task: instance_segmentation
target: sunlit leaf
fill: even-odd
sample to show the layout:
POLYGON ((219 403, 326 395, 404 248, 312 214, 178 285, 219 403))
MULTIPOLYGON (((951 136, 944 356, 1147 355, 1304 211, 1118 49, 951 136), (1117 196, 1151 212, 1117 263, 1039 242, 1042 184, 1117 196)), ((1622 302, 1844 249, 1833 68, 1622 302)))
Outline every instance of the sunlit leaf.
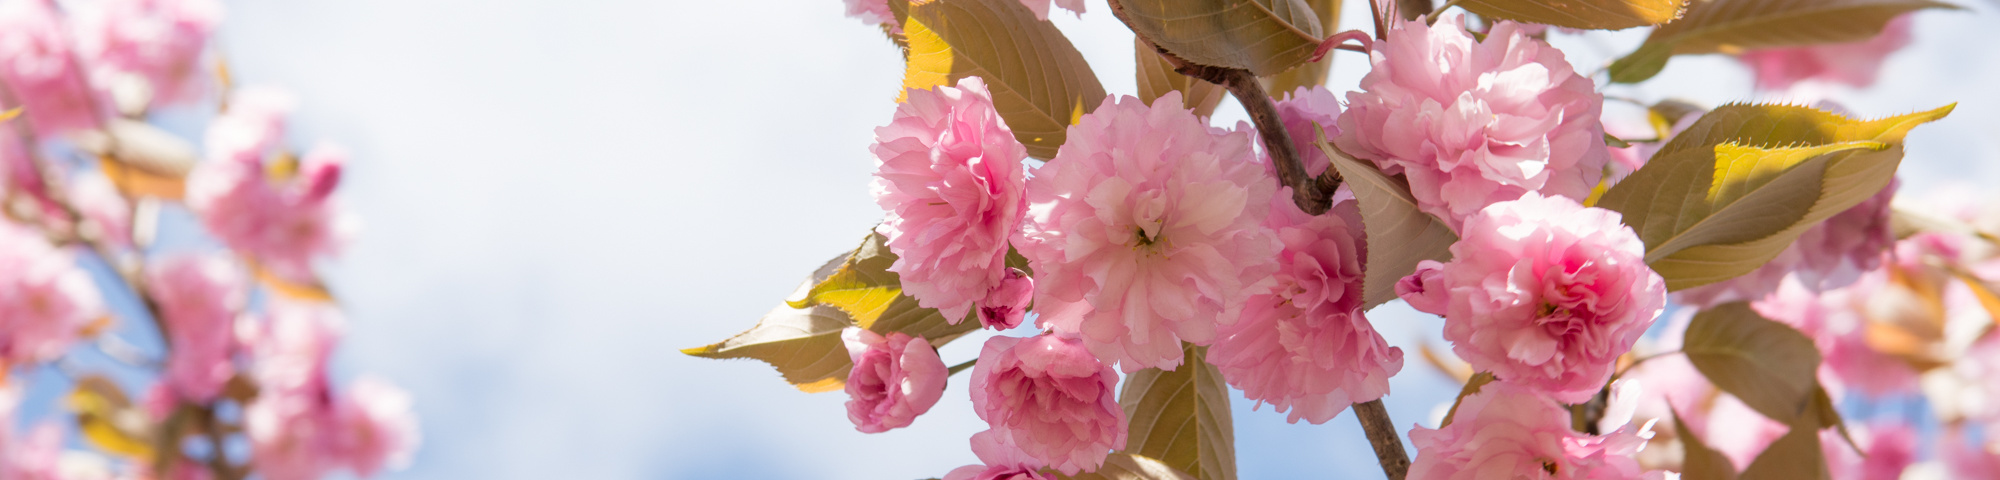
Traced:
MULTIPOLYGON (((936 0, 908 5, 903 28, 907 43, 905 89, 928 89, 941 85, 955 85, 958 80, 971 76, 983 77, 993 96, 997 111, 1032 157, 1050 159, 1065 139, 1065 129, 1083 114, 1095 109, 1106 95, 1101 84, 1080 53, 1053 24, 1040 20, 1017 0, 936 0)), ((890 2, 900 8, 907 2, 890 2)))
POLYGON ((1822 358, 1811 339, 1790 326, 1763 318, 1742 301, 1718 306, 1697 314, 1686 330, 1683 351, 1693 366, 1722 391, 1735 395, 1751 408, 1776 421, 1791 424, 1812 405, 1814 393, 1819 387, 1815 375, 1822 358))
POLYGON ((1608 69, 1610 81, 1616 83, 1636 83, 1649 79, 1661 72, 1673 55, 1673 49, 1671 44, 1655 43, 1657 44, 1643 44, 1632 53, 1613 62, 1608 69))
POLYGON ((1260 76, 1278 74, 1306 62, 1313 54, 1324 36, 1319 17, 1305 0, 1111 0, 1110 4, 1114 13, 1142 38, 1178 57, 1197 65, 1246 70, 1260 76))
POLYGON ((1460 405, 1467 397, 1479 393, 1483 386, 1496 380, 1496 376, 1489 372, 1480 372, 1473 375, 1468 379, 1452 405, 1443 418, 1438 428, 1442 428, 1451 424, 1460 405))
POLYGON ((1128 453, 1114 452, 1109 455, 1097 471, 1070 476, 1066 476, 1050 471, 1043 472, 1058 478, 1073 480, 1196 480, 1196 477, 1175 469, 1158 460, 1128 453))
MULTIPOLYGON (((1281 97, 1301 87, 1323 86, 1329 78, 1334 55, 1330 53, 1316 62, 1307 62, 1290 69, 1264 78, 1265 90, 1275 97, 1281 97)), ((1323 31, 1330 34, 1339 30, 1342 0, 1307 0, 1308 5, 1315 13, 1323 31)))
POLYGON ((1136 73, 1139 97, 1149 105, 1156 99, 1170 92, 1178 91, 1182 93, 1182 108, 1192 109, 1197 116, 1207 117, 1211 115, 1226 94, 1226 88, 1201 80, 1188 77, 1175 71, 1172 65, 1154 50, 1135 38, 1136 73))
POLYGON ((1968 286, 1980 304, 1993 322, 2000 323, 2000 294, 1996 294, 1996 290, 1993 284, 1962 270, 1954 269, 1953 275, 1968 286))
POLYGON ((1229 390, 1218 369, 1204 360, 1207 347, 1183 344, 1185 356, 1182 365, 1171 371, 1149 368, 1128 376, 1119 399, 1130 422, 1126 452, 1156 458, 1166 465, 1205 480, 1232 480, 1236 478, 1233 423, 1229 406, 1229 390))
POLYGON ((1467 10, 1486 17, 1583 29, 1618 29, 1666 23, 1680 16, 1686 0, 1573 0, 1561 1, 1539 0, 1463 0, 1458 3, 1467 10))
POLYGON ((803 299, 788 300, 788 306, 802 308, 817 304, 832 306, 842 310, 864 327, 873 324, 894 301, 902 296, 899 275, 887 270, 897 258, 886 246, 886 236, 871 231, 860 246, 829 276, 811 287, 803 299))
POLYGON ((102 376, 90 375, 78 379, 68 398, 68 404, 75 413, 79 430, 85 440, 100 450, 136 459, 150 459, 153 455, 151 440, 155 436, 154 427, 148 421, 144 412, 134 407, 129 398, 117 384, 102 376))
POLYGON ((254 278, 272 292, 289 299, 310 302, 326 303, 335 301, 335 297, 329 288, 317 279, 301 281, 287 278, 269 270, 253 259, 246 258, 245 263, 249 266, 254 278))
POLYGON ((1691 432, 1679 417, 1677 412, 1670 408, 1670 414, 1674 423, 1675 434, 1683 446, 1683 457, 1681 475, 1682 480, 1735 480, 1737 476, 1733 464, 1727 457, 1707 446, 1704 441, 1691 432))
POLYGON ((1608 190, 1595 206, 1620 212, 1646 243, 1648 263, 1665 278, 1670 291, 1726 280, 1758 268, 1793 242, 1804 230, 1875 195, 1890 182, 1902 156, 1901 139, 1912 127, 1946 116, 1953 106, 1873 121, 1859 121, 1811 108, 1785 105, 1740 105, 1727 105, 1707 113, 1681 134, 1666 143, 1645 166, 1608 190))
POLYGON ((1359 204, 1365 229, 1367 244, 1364 285, 1364 310, 1396 298, 1394 287, 1397 281, 1413 272, 1421 260, 1445 260, 1450 258, 1449 247, 1458 240, 1457 236, 1441 222, 1420 210, 1406 183, 1401 179, 1384 175, 1372 165, 1342 154, 1328 142, 1319 126, 1315 125, 1316 144, 1344 178, 1359 204))
MULTIPOLYGON (((776 368, 787 382, 803 391, 814 393, 841 389, 853 365, 840 338, 840 331, 855 324, 846 313, 835 307, 820 305, 793 307, 788 302, 771 310, 753 327, 724 341, 701 347, 682 349, 682 353, 693 356, 717 359, 735 359, 750 358, 766 362, 776 368)), ((850 255, 841 255, 828 262, 800 284, 790 300, 804 299, 814 286, 831 277, 850 255)))
POLYGON ((1460 383, 1468 382, 1474 374, 1469 364, 1451 354, 1438 351, 1431 346, 1429 342, 1423 342, 1418 345, 1419 355, 1428 364, 1441 373, 1460 383))
POLYGON ((1926 8, 1958 8, 1950 4, 1929 0, 1695 0, 1689 4, 1683 17, 1655 29, 1638 51, 1613 65, 1613 81, 1628 83, 1645 80, 1658 71, 1658 66, 1639 76, 1640 69, 1631 68, 1621 77, 1617 63, 1644 64, 1657 60, 1663 66, 1666 59, 1660 52, 1675 54, 1736 53, 1748 49, 1865 41, 1880 33, 1889 21, 1900 15, 1926 8))

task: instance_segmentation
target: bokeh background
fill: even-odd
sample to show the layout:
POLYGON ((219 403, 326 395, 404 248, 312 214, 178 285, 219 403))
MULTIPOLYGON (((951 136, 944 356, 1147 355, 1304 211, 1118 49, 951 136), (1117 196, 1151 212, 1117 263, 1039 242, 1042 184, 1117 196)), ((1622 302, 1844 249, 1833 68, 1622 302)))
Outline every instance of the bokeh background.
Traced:
MULTIPOLYGON (((366 224, 360 238, 328 272, 349 316, 348 337, 336 360, 338 378, 371 371, 408 388, 415 396, 425 439, 412 468, 385 476, 392 479, 927 478, 975 461, 964 439, 985 426, 971 412, 962 376, 952 382, 943 402, 909 428, 873 435, 857 434, 845 418, 842 393, 799 394, 761 362, 699 360, 677 352, 739 333, 782 299, 811 269, 853 245, 881 215, 867 193, 872 129, 888 120, 903 68, 898 51, 874 28, 845 17, 839 0, 788 0, 779 2, 438 0, 233 0, 219 40, 241 84, 285 86, 301 93, 294 138, 336 140, 354 152, 342 197, 366 224)), ((2000 51, 1993 4, 1957 0, 1967 11, 1920 13, 1915 43, 1889 60, 1874 88, 1831 93, 1857 115, 1880 116, 1959 102, 1952 117, 1912 133, 1903 170, 1905 192, 1922 192, 1956 182, 1988 188, 2000 177, 2000 51)), ((1383 478, 1351 412, 1321 426, 1293 425, 1237 396, 1234 405, 1241 478, 1383 478)), ((1442 324, 1397 303, 1370 313, 1375 324, 1407 357, 1387 402, 1401 429, 1432 419, 1458 387, 1418 358, 1415 347, 1442 324)), ((1663 75, 1638 88, 1614 87, 1607 92, 1648 101, 1677 96, 1708 104, 1787 97, 1751 91, 1749 73, 1725 57, 1676 58, 1663 75)), ((1132 35, 1096 0, 1084 15, 1052 14, 1113 94, 1134 94, 1132 35)), ((1555 37, 1582 71, 1595 71, 1639 42, 1643 31, 1555 37)), ((1350 91, 1367 67, 1363 55, 1337 51, 1330 88, 1350 91)), ((987 334, 979 332, 942 349, 947 364, 971 359, 987 334)), ((1343 28, 1366 28, 1366 3, 1349 1, 1343 28)), ((1216 114, 1216 125, 1231 125, 1245 117, 1231 100, 1216 114)))

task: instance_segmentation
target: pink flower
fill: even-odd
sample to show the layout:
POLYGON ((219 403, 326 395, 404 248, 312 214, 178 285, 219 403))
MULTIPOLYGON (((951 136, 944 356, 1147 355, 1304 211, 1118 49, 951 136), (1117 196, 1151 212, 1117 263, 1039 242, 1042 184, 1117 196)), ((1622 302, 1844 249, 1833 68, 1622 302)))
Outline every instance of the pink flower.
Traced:
POLYGON ((68 480, 61 470, 60 460, 63 452, 62 433, 61 427, 53 423, 39 423, 22 437, 13 437, 12 426, 7 424, 8 431, 0 434, 0 465, 0 478, 11 480, 68 480))
POLYGON ((104 175, 79 175, 69 182, 67 191, 71 203, 81 215, 82 225, 91 231, 90 235, 111 246, 128 247, 132 245, 131 206, 104 175))
POLYGON ((1501 21, 1483 42, 1475 42, 1457 13, 1446 14, 1434 28, 1419 22, 1405 22, 1370 54, 1373 68, 1361 81, 1362 92, 1348 93, 1349 108, 1340 118, 1341 135, 1335 142, 1348 153, 1373 160, 1387 174, 1404 174, 1421 209, 1457 229, 1466 217, 1493 203, 1517 198, 1528 191, 1583 200, 1598 182, 1609 159, 1599 119, 1603 101, 1588 78, 1575 73, 1559 50, 1521 33, 1518 24, 1501 21))
POLYGON ((1325 423, 1353 403, 1375 400, 1389 393, 1389 378, 1402 367, 1402 350, 1388 346, 1362 312, 1362 261, 1365 256, 1359 208, 1345 189, 1340 192, 1331 211, 1318 217, 1306 214, 1294 204, 1287 188, 1272 197, 1272 214, 1267 222, 1285 246, 1278 254, 1279 269, 1275 276, 1276 292, 1251 296, 1237 322, 1220 328, 1218 341, 1209 350, 1207 360, 1216 365, 1230 384, 1243 390, 1247 398, 1271 403, 1278 412, 1290 411, 1289 422, 1325 423))
POLYGON ((1312 125, 1318 123, 1328 139, 1339 138, 1338 120, 1341 112, 1339 98, 1323 86, 1300 87, 1286 94, 1285 98, 1275 103, 1276 110, 1286 131, 1293 142, 1307 173, 1317 176, 1330 166, 1329 158, 1314 143, 1316 136, 1312 125))
POLYGON ((1035 13, 1038 19, 1043 20, 1048 20, 1048 15, 1050 11, 1050 6, 1052 1, 1056 6, 1073 12, 1080 17, 1085 10, 1085 5, 1083 0, 1020 0, 1022 4, 1035 13))
POLYGON ((1788 276, 1793 276, 1811 292, 1822 292, 1854 283, 1863 273, 1878 268, 1884 253, 1895 241, 1891 226, 1891 203, 1900 183, 1892 180, 1890 185, 1872 197, 1808 229, 1775 258, 1753 271, 1729 280, 1675 292, 1676 303, 1705 307, 1741 300, 1755 301, 1772 294, 1788 276))
POLYGON ((1822 448, 1827 459, 1832 480, 1894 480, 1902 478, 1904 471, 1918 459, 1919 438, 1912 425, 1904 422, 1874 422, 1863 428, 1856 428, 1855 439, 1866 456, 1859 456, 1833 431, 1822 432, 1822 448))
POLYGON ((178 103, 200 99, 206 73, 199 62, 210 37, 222 20, 224 8, 217 0, 113 0, 101 3, 101 8, 82 18, 79 24, 79 49, 97 71, 93 74, 104 84, 110 84, 112 77, 126 75, 145 80, 158 104, 178 103))
POLYGON ((1008 240, 1018 233, 1026 206, 1022 161, 1027 153, 999 117, 983 80, 969 76, 954 87, 910 91, 889 125, 876 129, 876 144, 871 148, 879 162, 872 189, 876 202, 889 213, 877 230, 888 237, 888 247, 899 257, 889 270, 900 274, 904 290, 917 298, 922 307, 939 309, 952 324, 962 320, 972 305, 988 296, 1007 277, 1008 240))
POLYGON ((1753 71, 1757 88, 1763 90, 1781 90, 1800 82, 1811 80, 1844 84, 1856 87, 1867 87, 1875 81, 1878 69, 1888 56, 1910 43, 1913 20, 1906 14, 1887 23, 1882 32, 1867 40, 1847 43, 1752 50, 1741 53, 1736 57, 1753 71))
POLYGON ((338 147, 320 146, 308 151, 290 178, 274 178, 265 165, 265 157, 282 148, 285 115, 292 108, 289 96, 278 92, 251 89, 237 94, 228 112, 211 123, 207 139, 210 159, 198 165, 188 180, 187 201, 209 229, 229 247, 256 258, 261 266, 285 278, 297 280, 311 279, 311 262, 315 257, 334 254, 353 229, 352 221, 344 216, 330 195, 340 180, 347 153, 338 147))
POLYGON ((1453 351, 1475 368, 1543 392, 1564 403, 1581 403, 1593 396, 1610 376, 1616 359, 1629 350, 1661 311, 1665 301, 1664 281, 1643 262, 1644 246, 1632 230, 1621 224, 1618 212, 1582 206, 1566 197, 1545 197, 1531 192, 1517 200, 1497 203, 1466 219, 1460 241, 1453 245, 1451 263, 1425 262, 1414 276, 1426 283, 1420 291, 1398 288, 1413 307, 1445 317, 1444 337, 1453 343, 1453 351))
POLYGON ((68 27, 49 0, 21 0, 0 3, 0 82, 4 82, 38 136, 55 136, 78 130, 99 128, 102 111, 97 98, 73 49, 68 27))
POLYGON ((1951 428, 1949 432, 1941 436, 1937 448, 1951 478, 1966 479, 1989 477, 1995 472, 2000 472, 2000 442, 1988 442, 1984 445, 1974 442, 1963 428, 1951 428))
POLYGON ((181 398, 194 403, 204 403, 214 398, 235 371, 231 358, 235 350, 234 323, 247 298, 247 286, 239 267, 225 258, 176 255, 157 262, 148 270, 146 285, 151 296, 157 303, 172 346, 166 364, 163 381, 181 398))
POLYGON ((1651 425, 1637 429, 1624 428, 1599 437, 1572 431, 1569 411, 1532 390, 1503 380, 1485 385, 1480 392, 1461 399, 1451 424, 1438 429, 1417 427, 1408 434, 1418 453, 1409 470, 1410 480, 1531 478, 1540 479, 1639 479, 1644 473, 1633 456, 1644 447, 1651 425))
POLYGON ((1032 302, 1034 285, 1033 279, 1021 270, 1010 268, 1006 276, 996 288, 991 291, 985 299, 980 302, 979 317, 983 326, 997 330, 1005 330, 1017 327, 1023 320, 1032 302))
POLYGON ((80 268, 71 252, 53 246, 38 232, 0 220, 0 361, 10 366, 27 364, 54 359, 67 349, 81 328, 106 314, 102 299, 89 274, 80 268))
POLYGON ((417 421, 409 394, 397 386, 373 377, 364 377, 350 384, 345 395, 337 406, 336 416, 342 425, 337 437, 340 443, 339 450, 348 467, 359 477, 369 477, 388 468, 400 468, 407 466, 420 438, 417 421))
POLYGON ((914 338, 900 332, 894 332, 885 337, 859 327, 849 327, 841 333, 853 366, 845 387, 850 399, 846 404, 849 418, 862 433, 878 433, 907 426, 918 416, 928 411, 942 396, 949 373, 932 346, 921 338, 914 338))
POLYGON ((1750 305, 1766 318, 1792 326, 1813 340, 1824 359, 1817 375, 1830 387, 1853 388, 1872 395, 1886 395, 1917 390, 1918 372, 1900 359, 1878 352, 1867 344, 1867 325, 1870 321, 1864 314, 1869 301, 1883 299, 1889 278, 1887 271, 1869 272, 1850 286, 1816 293, 1794 277, 1787 277, 1776 291, 1750 305))
POLYGON ((1263 224, 1276 183, 1252 152, 1250 132, 1212 129, 1180 105, 1177 91, 1147 106, 1135 97, 1106 98, 1103 104, 1068 129, 1068 141, 1053 160, 1038 168, 1028 182, 1029 218, 1018 246, 1036 273, 1038 322, 1060 332, 1078 333, 1094 354, 1130 373, 1150 366, 1171 370, 1183 360, 1182 341, 1205 345, 1215 340, 1217 322, 1233 322, 1248 297, 1267 291, 1266 281, 1276 268, 1274 257, 1281 245, 1263 224))
POLYGON ((315 480, 343 464, 342 426, 330 387, 326 366, 339 335, 339 317, 330 307, 274 302, 264 323, 247 325, 240 333, 251 347, 253 367, 252 374, 260 389, 256 399, 244 407, 244 424, 252 449, 252 465, 259 474, 271 480, 315 480))
POLYGON ((993 435, 1004 435, 1006 442, 1018 446, 1026 456, 1070 475, 1097 469, 1111 450, 1125 448, 1127 423, 1124 412, 1115 399, 1118 374, 1090 353, 1076 336, 1045 334, 1028 338, 995 336, 987 341, 974 368, 970 388, 975 412, 991 425, 993 435))
POLYGON ((889 7, 887 0, 845 0, 846 8, 846 15, 851 18, 859 19, 870 25, 895 24, 893 12, 889 7))
POLYGON ((974 434, 971 439, 972 449, 984 464, 964 466, 953 470, 946 475, 943 480, 1053 480, 1050 476, 1042 475, 1039 471, 1041 463, 1027 455, 1016 446, 1008 436, 998 431, 989 430, 974 434))
POLYGON ((1707 424, 1701 437, 1709 447, 1728 458, 1737 469, 1745 468, 1774 441, 1789 432, 1789 427, 1782 423, 1772 420, 1748 406, 1735 396, 1724 393, 1714 398, 1707 413, 1707 424))

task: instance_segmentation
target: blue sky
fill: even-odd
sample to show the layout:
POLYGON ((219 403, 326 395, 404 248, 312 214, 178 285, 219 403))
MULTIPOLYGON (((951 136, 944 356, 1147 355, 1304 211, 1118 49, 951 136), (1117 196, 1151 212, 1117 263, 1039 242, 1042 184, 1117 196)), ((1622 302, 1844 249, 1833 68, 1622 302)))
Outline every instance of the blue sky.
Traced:
MULTIPOLYGON (((294 140, 333 140, 352 148, 354 161, 342 195, 366 224, 358 242, 328 269, 349 315, 349 337, 336 362, 339 376, 376 372, 413 391, 426 435, 415 466, 388 479, 687 478, 923 478, 974 461, 964 439, 984 426, 970 411, 962 378, 952 383, 943 402, 909 428, 879 435, 857 434, 844 417, 842 394, 798 394, 760 362, 696 360, 676 350, 719 340, 748 327, 822 261, 852 245, 881 215, 866 193, 872 128, 888 119, 901 73, 900 55, 875 29, 843 16, 839 0, 764 2, 440 0, 233 0, 221 42, 241 83, 286 86, 302 93, 294 140)), ((1855 112, 1874 117, 1961 101, 1952 118, 1912 133, 1904 178, 1918 189, 1958 178, 1994 179, 2000 109, 2000 52, 1967 47, 1996 45, 1987 3, 1977 12, 1923 14, 1916 45, 1890 62, 1878 87, 1846 98, 1855 112)), ((1382 478, 1351 413, 1322 426, 1293 425, 1238 398, 1235 421, 1242 478, 1382 478)), ((1441 322, 1396 304, 1370 314, 1392 343, 1406 348, 1406 367, 1388 400, 1400 426, 1424 419, 1457 388, 1420 362, 1412 346, 1441 322)), ((1612 93, 1649 99, 1678 95, 1712 104, 1737 99, 1783 99, 1750 93, 1748 74, 1722 58, 1679 59, 1641 91, 1618 86, 1612 93)), ((1098 0, 1082 18, 1055 15, 1112 93, 1133 94, 1131 36, 1098 0)), ((1557 39, 1583 71, 1638 43, 1643 32, 1557 39)), ((1360 55, 1336 52, 1334 90, 1350 90, 1365 67, 1360 55)), ((972 358, 983 335, 944 348, 948 364, 972 358)), ((1347 28, 1362 27, 1366 3, 1350 1, 1347 28)), ((1215 123, 1228 126, 1244 115, 1226 103, 1215 123)))

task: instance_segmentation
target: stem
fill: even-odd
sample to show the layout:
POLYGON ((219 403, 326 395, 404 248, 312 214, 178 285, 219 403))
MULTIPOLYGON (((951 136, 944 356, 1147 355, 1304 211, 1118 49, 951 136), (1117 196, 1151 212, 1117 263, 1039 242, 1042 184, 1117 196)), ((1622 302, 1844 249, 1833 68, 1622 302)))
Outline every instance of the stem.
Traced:
POLYGON ((1353 408, 1376 454, 1384 472, 1389 480, 1405 480, 1410 464, 1410 459, 1404 448, 1393 423, 1381 400, 1376 400, 1354 404, 1353 408))
POLYGON ((947 376, 955 375, 960 372, 971 368, 976 364, 977 360, 976 358, 972 360, 969 360, 960 364, 949 367, 947 376))
POLYGON ((1459 4, 1462 0, 1448 0, 1445 4, 1439 7, 1425 16, 1425 21, 1426 25, 1434 25, 1437 20, 1446 10, 1459 4))
POLYGON ((1403 20, 1410 21, 1422 18, 1434 11, 1433 5, 1431 0, 1395 0, 1399 12, 1403 20))

